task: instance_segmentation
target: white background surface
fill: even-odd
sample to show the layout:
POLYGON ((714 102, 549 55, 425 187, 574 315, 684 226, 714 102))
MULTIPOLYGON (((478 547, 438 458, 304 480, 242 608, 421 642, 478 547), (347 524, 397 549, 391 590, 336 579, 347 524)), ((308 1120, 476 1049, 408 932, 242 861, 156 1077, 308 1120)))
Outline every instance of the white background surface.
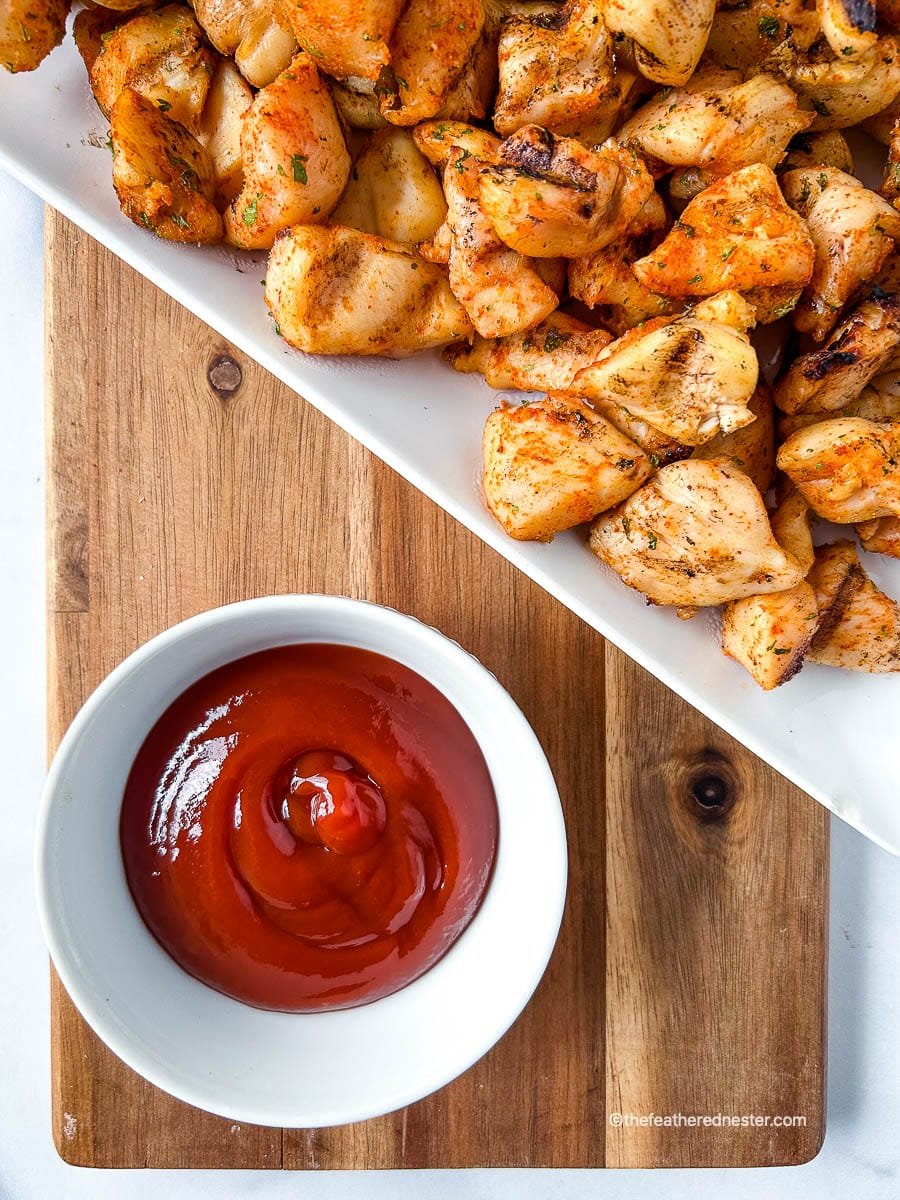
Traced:
POLYGON ((42 206, 21 187, 0 174, 0 465, 0 757, 6 782, 0 804, 0 1200, 125 1200, 159 1195, 171 1200, 193 1197, 406 1199, 451 1196, 526 1200, 530 1197, 683 1197, 699 1195, 801 1200, 853 1195, 854 1200, 896 1200, 900 1195, 900 950, 900 863, 834 819, 832 836, 832 873, 828 1132, 822 1154, 811 1164, 800 1168, 748 1171, 669 1172, 503 1171, 297 1175, 266 1172, 94 1172, 65 1167, 57 1158, 50 1139, 47 967, 32 899, 31 834, 44 770, 44 645, 42 361, 42 206))

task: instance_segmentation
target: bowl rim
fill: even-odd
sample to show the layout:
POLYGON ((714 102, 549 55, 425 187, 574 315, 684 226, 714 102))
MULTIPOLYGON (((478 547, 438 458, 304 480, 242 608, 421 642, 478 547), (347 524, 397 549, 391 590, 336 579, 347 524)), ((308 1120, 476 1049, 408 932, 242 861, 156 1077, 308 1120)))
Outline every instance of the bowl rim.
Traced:
MULTIPOLYGON (((386 1115, 439 1090, 473 1066, 505 1035, 527 1006, 545 972, 557 942, 567 897, 568 851, 564 818, 556 783, 540 741, 519 706, 495 675, 460 643, 419 618, 374 601, 318 592, 277 594, 247 599, 205 610, 168 627, 141 644, 111 670, 85 700, 64 733, 50 765, 42 791, 34 844, 35 893, 40 926, 55 969, 76 1009, 101 1041, 142 1078, 183 1102, 223 1117, 269 1127, 315 1128, 342 1125, 386 1115), (477 687, 494 693, 494 703, 504 706, 528 745, 536 792, 543 796, 549 828, 546 844, 548 869, 541 876, 548 898, 547 921, 539 935, 529 939, 532 968, 526 984, 509 996, 500 1016, 477 1037, 472 1037, 449 1075, 445 1069, 425 1091, 420 1085, 394 1089, 375 1110, 371 1104, 342 1104, 339 1111, 321 1111, 313 1121, 306 1112, 301 1120, 287 1119, 283 1108, 277 1113, 240 1100, 225 1104, 182 1079, 172 1077, 156 1057, 144 1053, 128 1027, 111 1019, 111 1011, 80 971, 75 950, 63 931, 51 897, 51 871, 55 850, 51 836, 54 816, 65 799, 60 787, 71 759, 98 713, 123 683, 156 655, 219 624, 269 612, 295 611, 300 616, 326 608, 336 627, 332 636, 336 643, 366 647, 364 633, 353 629, 341 636, 342 615, 364 614, 369 619, 414 629, 423 644, 442 648, 477 680, 477 687)), ((423 975, 386 997, 342 1011, 373 1010, 412 988, 453 959, 453 953, 478 920, 484 904, 445 954, 423 975)), ((374 650, 404 663, 432 684, 459 710, 459 696, 430 678, 421 648, 407 658, 374 650)), ((306 638, 300 628, 295 639, 276 642, 271 646, 326 641, 326 637, 306 638)), ((332 1015, 327 1012, 279 1014, 301 1020, 332 1015)), ((499 833, 502 840, 504 816, 498 803, 499 833)), ((225 997, 230 1003, 258 1011, 233 998, 225 997)), ((483 751, 480 734, 473 728, 472 734, 483 751)), ((483 902, 493 886, 493 871, 483 902)), ((209 988, 202 981, 194 980, 198 987, 209 988)), ((298 1108, 305 1102, 297 1095, 298 1108)))

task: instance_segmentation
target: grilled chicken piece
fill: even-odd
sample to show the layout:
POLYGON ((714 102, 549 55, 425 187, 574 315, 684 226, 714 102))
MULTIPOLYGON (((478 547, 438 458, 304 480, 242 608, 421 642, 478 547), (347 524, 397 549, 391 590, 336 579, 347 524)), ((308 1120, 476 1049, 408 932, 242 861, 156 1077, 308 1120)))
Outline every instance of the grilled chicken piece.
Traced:
POLYGON ((556 292, 541 279, 532 262, 502 243, 481 206, 480 191, 480 170, 484 162, 455 147, 444 173, 444 188, 448 209, 447 221, 450 229, 449 276, 451 289, 466 311, 477 332, 485 338, 503 337, 531 328, 541 322, 558 306, 559 298, 556 292))
POLYGON ((593 253, 570 260, 568 264, 568 285, 570 294, 590 307, 599 309, 598 315, 605 326, 620 335, 649 318, 676 314, 683 306, 682 301, 654 293, 638 282, 630 266, 661 241, 667 224, 667 215, 662 199, 655 191, 630 226, 625 236, 617 239, 615 243, 593 253))
POLYGON ((751 596, 725 604, 722 613, 722 646, 724 653, 741 664, 764 690, 771 690, 793 678, 802 666, 815 633, 818 612, 814 590, 805 580, 791 588, 766 595, 751 596))
POLYGON ((440 182, 408 130, 389 127, 373 134, 355 161, 346 189, 330 218, 330 224, 352 227, 395 241, 415 244, 431 240, 445 221, 447 208, 440 182))
POLYGON ((639 281, 652 290, 670 296, 709 295, 729 288, 743 292, 755 288, 803 288, 810 280, 815 262, 815 250, 802 220, 784 203, 773 170, 758 163, 730 174, 704 190, 688 204, 678 222, 657 249, 634 264, 633 270, 639 281))
POLYGON ((815 550, 813 563, 807 574, 809 582, 814 589, 819 615, 816 632, 824 640, 828 638, 854 596, 861 588, 866 577, 853 543, 845 539, 834 543, 819 547, 815 550))
POLYGON ((499 35, 499 17, 496 4, 488 3, 484 5, 485 21, 482 30, 461 76, 451 89, 436 116, 444 119, 462 121, 487 119, 496 94, 498 73, 497 46, 499 35))
POLYGON ((723 66, 739 69, 745 77, 763 71, 777 74, 782 71, 785 57, 792 61, 796 55, 806 53, 821 37, 820 23, 814 7, 806 0, 741 0, 738 4, 718 5, 707 44, 707 58, 723 66))
POLYGON ((502 24, 499 42, 499 88, 493 119, 495 128, 505 136, 526 125, 536 124, 560 133, 574 133, 616 116, 634 82, 627 72, 614 72, 611 39, 598 0, 569 0, 565 5, 530 13, 513 13, 502 24))
POLYGON ((888 422, 900 418, 900 372, 892 372, 877 377, 850 403, 831 413, 813 412, 803 412, 792 415, 781 415, 778 420, 778 441, 785 441, 799 430, 821 422, 826 417, 860 417, 877 422, 888 422))
POLYGON ((455 370, 466 373, 481 373, 492 388, 530 391, 564 391, 569 389, 576 374, 584 367, 593 363, 612 338, 605 330, 592 327, 577 319, 559 312, 554 312, 531 330, 504 338, 484 339, 477 336, 472 344, 461 343, 446 347, 442 356, 455 370))
POLYGON ((695 447, 721 432, 728 433, 750 423, 755 417, 747 406, 758 381, 758 359, 746 335, 726 325, 686 315, 672 320, 656 319, 628 332, 605 349, 594 364, 577 373, 572 387, 592 402, 605 400, 616 403, 678 441, 695 447))
POLYGON ((796 586, 803 578, 802 566, 775 542, 761 495, 747 475, 727 462, 690 459, 664 466, 620 507, 599 517, 592 526, 590 549, 628 584, 659 605, 710 606, 751 595, 780 591, 796 586))
POLYGON ((409 247, 350 229, 298 225, 284 232, 276 241, 268 260, 264 295, 281 334, 288 343, 307 353, 377 355, 402 357, 472 335, 465 313, 449 289, 445 271, 419 257, 409 247))
POLYGON ((876 140, 886 146, 890 146, 894 128, 900 116, 900 93, 894 101, 885 108, 865 120, 861 123, 863 130, 876 140))
POLYGON ((854 162, 851 149, 844 135, 837 130, 820 133, 802 133, 795 136, 789 145, 787 153, 780 166, 782 171, 806 168, 831 167, 851 175, 854 170, 854 162))
POLYGON ((744 334, 748 333, 757 322, 756 308, 740 293, 729 289, 710 296, 694 301, 686 314, 702 321, 709 321, 728 326, 744 334))
POLYGON ((476 158, 491 162, 495 161, 502 140, 492 133, 464 122, 444 120, 422 122, 412 130, 417 147, 432 165, 441 169, 445 168, 454 149, 476 158))
POLYGON ((761 163, 774 168, 782 158, 792 137, 809 126, 814 114, 800 111, 792 91, 772 76, 760 73, 749 80, 721 90, 677 90, 660 93, 637 111, 621 128, 616 135, 621 144, 635 149, 646 158, 668 167, 699 167, 713 176, 726 174, 755 163, 761 163))
POLYGON ((760 385, 746 405, 755 418, 752 422, 728 433, 720 433, 701 445, 694 448, 691 456, 695 458, 724 460, 744 471, 763 494, 773 485, 775 472, 775 452, 773 406, 768 390, 760 385))
POLYGON ((805 574, 812 568, 815 557, 811 528, 811 510, 806 498, 795 488, 788 484, 788 489, 771 516, 770 521, 774 537, 781 547, 798 561, 805 574))
POLYGON ((197 129, 197 138, 207 151, 212 162, 216 183, 216 203, 219 208, 225 208, 240 191, 243 183, 243 160, 241 146, 243 117, 253 100, 253 92, 230 60, 221 59, 215 71, 197 129))
POLYGON ((480 168, 481 205, 501 240, 522 254, 541 258, 563 256, 571 258, 592 253, 622 236, 653 194, 653 182, 641 159, 632 151, 621 149, 613 140, 592 152, 573 139, 556 137, 547 130, 529 125, 506 139, 499 148, 498 162, 480 168))
POLYGON ((597 315, 602 322, 615 333, 620 335, 652 318, 677 314, 684 306, 682 299, 659 295, 637 281, 630 265, 644 250, 631 254, 627 249, 622 253, 621 242, 590 255, 571 260, 569 264, 569 291, 573 297, 598 310, 597 315))
POLYGON ((624 499, 652 472, 651 463, 641 449, 587 407, 577 402, 549 399, 513 408, 498 408, 488 417, 484 431, 484 492, 491 512, 510 536, 523 540, 549 541, 559 532, 585 522, 624 499))
MULTIPOLYGON (((655 467, 686 458, 690 456, 692 448, 665 434, 626 408, 608 399, 595 399, 590 403, 593 409, 617 428, 620 432, 640 446, 655 467)), ((561 396, 565 399, 577 399, 581 401, 586 400, 571 389, 561 396)))
POLYGON ((706 45, 716 7, 715 0, 607 0, 604 9, 605 20, 611 30, 635 41, 635 63, 646 78, 663 85, 676 86, 685 83, 694 72, 706 45))
POLYGON ((835 418, 804 428, 793 435, 778 449, 777 464, 804 495, 815 512, 826 519, 838 523, 864 522, 875 518, 900 514, 900 420, 887 423, 876 423, 860 418, 835 418))
POLYGON ((900 353, 900 296, 879 291, 858 305, 836 328, 822 348, 795 358, 774 389, 774 398, 778 407, 786 413, 835 411, 856 400, 869 381, 890 368, 900 353))
POLYGON ((894 239, 900 238, 900 216, 885 199, 865 187, 857 178, 832 168, 806 169, 788 171, 780 179, 786 201, 806 219, 815 250, 815 264, 811 280, 794 312, 794 325, 798 330, 811 334, 815 341, 821 342, 833 328, 844 305, 863 284, 875 278, 894 247, 894 239))
POLYGON ((357 78, 375 81, 390 61, 388 43, 403 7, 403 0, 356 0, 352 6, 334 3, 330 0, 305 0, 300 4, 284 0, 280 10, 298 42, 314 59, 323 72, 337 79, 357 78))
MULTIPOLYGON (((438 115, 469 66, 478 47, 484 26, 485 14, 483 0, 442 0, 437 6, 433 0, 410 0, 393 30, 390 42, 391 71, 387 78, 387 87, 381 98, 381 109, 384 117, 393 124, 411 126, 438 115)), ((321 0, 331 11, 337 7, 328 0, 321 0)))
POLYGON ((886 673, 900 670, 900 607, 895 600, 883 593, 866 574, 859 561, 855 546, 846 540, 819 548, 809 579, 815 591, 822 616, 807 657, 810 662, 868 673, 886 673))
POLYGON ((222 218, 214 205, 215 173, 210 157, 201 145, 185 127, 167 117, 156 104, 129 88, 124 88, 114 103, 110 115, 110 135, 113 153, 112 173, 114 186, 124 214, 160 237, 170 241, 194 243, 214 243, 222 240, 222 218))
POLYGON ((385 128, 388 123, 381 114, 379 97, 375 94, 374 86, 370 81, 353 79, 352 84, 335 80, 331 80, 331 90, 336 109, 342 122, 351 130, 374 131, 385 128))
MULTIPOLYGON (((109 32, 128 19, 127 14, 106 8, 91 8, 82 9, 76 13, 72 25, 73 38, 77 49, 83 60, 89 79, 95 62, 101 51, 105 37, 109 32)), ((68 0, 63 8, 68 9, 68 0)))
POLYGON ((888 516, 857 524, 856 531, 864 549, 873 553, 878 553, 895 558, 900 558, 900 516, 888 516))
POLYGON ((223 55, 234 58, 235 64, 246 80, 255 87, 265 87, 288 67, 297 50, 297 43, 289 27, 289 20, 272 0, 192 0, 196 18, 214 47, 223 55))
POLYGON ((91 87, 100 109, 108 116, 123 89, 130 88, 152 102, 172 119, 195 133, 206 99, 215 67, 215 58, 202 39, 202 33, 190 10, 183 5, 171 4, 161 9, 134 17, 106 33, 90 73, 91 87))
POLYGON ((273 83, 259 91, 244 117, 241 142, 244 176, 243 188, 225 213, 226 240, 244 249, 270 249, 278 232, 293 225, 324 223, 341 196, 349 176, 351 164, 329 89, 307 55, 302 52, 273 83))
POLYGON ((892 204, 895 209, 900 209, 900 119, 899 117, 892 133, 882 184, 880 189, 882 196, 892 204))
POLYGON ((874 0, 816 0, 816 7, 823 33, 834 55, 845 59, 862 54, 871 49, 877 41, 876 27, 876 5, 874 0))
POLYGON ((71 0, 3 0, 0 10, 0 64, 12 73, 33 71, 63 39, 71 0))
POLYGON ((893 35, 884 35, 866 52, 822 60, 817 54, 797 55, 793 61, 786 59, 783 69, 788 83, 804 102, 814 109, 816 116, 811 128, 816 131, 847 128, 860 123, 890 105, 900 92, 900 39, 893 35))

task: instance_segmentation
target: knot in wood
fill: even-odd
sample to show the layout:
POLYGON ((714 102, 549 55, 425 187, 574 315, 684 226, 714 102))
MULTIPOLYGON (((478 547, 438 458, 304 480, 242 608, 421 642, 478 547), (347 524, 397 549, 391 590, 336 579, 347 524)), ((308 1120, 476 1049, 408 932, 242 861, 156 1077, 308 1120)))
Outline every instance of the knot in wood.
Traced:
POLYGON ((728 759, 716 750, 708 749, 700 754, 692 765, 687 777, 687 800, 696 818, 703 822, 717 821, 725 817, 737 799, 737 783, 734 770, 728 759))
POLYGON ((210 364, 207 374, 208 381, 212 389, 221 400, 230 399, 238 390, 242 382, 242 369, 236 360, 227 354, 220 354, 210 364))

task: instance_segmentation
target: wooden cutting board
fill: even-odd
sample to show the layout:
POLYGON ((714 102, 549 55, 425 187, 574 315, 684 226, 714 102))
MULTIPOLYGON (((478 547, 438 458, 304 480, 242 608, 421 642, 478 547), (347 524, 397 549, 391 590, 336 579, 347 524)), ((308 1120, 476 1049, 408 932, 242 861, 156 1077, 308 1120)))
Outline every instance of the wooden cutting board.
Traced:
POLYGON ((352 1127, 315 1131, 251 1128, 190 1109, 140 1080, 88 1031, 55 977, 52 998, 53 1135, 60 1153, 70 1163, 108 1167, 353 1168, 491 1166, 675 1166, 796 1164, 813 1157, 823 1139, 828 818, 825 812, 633 663, 295 395, 61 217, 47 211, 49 739, 52 751, 81 702, 109 670, 145 639, 204 608, 269 592, 326 591, 380 600, 436 625, 481 658, 520 703, 549 754, 566 810, 571 868, 567 912, 556 953, 531 1005, 496 1048, 454 1084, 403 1112, 352 1127), (688 1117, 755 1116, 768 1125, 690 1124, 688 1117), (773 1117, 800 1116, 801 1125, 775 1126, 773 1117))

